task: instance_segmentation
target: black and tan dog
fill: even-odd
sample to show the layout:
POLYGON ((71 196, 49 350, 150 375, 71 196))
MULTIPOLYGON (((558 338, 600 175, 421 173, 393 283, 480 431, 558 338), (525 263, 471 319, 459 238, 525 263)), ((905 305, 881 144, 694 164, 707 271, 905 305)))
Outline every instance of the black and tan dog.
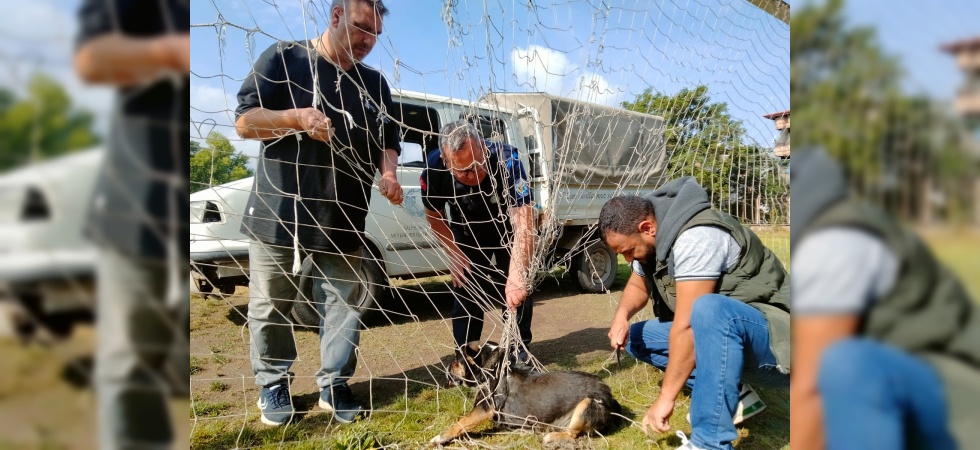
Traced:
POLYGON ((491 341, 482 346, 477 342, 470 342, 450 366, 448 376, 452 382, 478 387, 475 408, 446 430, 430 440, 430 444, 439 445, 447 443, 470 431, 486 420, 494 419, 496 423, 504 426, 546 432, 544 443, 574 438, 595 431, 606 431, 616 420, 612 413, 621 413, 621 407, 611 394, 609 387, 594 375, 571 371, 540 373, 508 356, 507 352, 491 341), (508 359, 512 360, 508 374, 500 380, 501 366, 508 359))

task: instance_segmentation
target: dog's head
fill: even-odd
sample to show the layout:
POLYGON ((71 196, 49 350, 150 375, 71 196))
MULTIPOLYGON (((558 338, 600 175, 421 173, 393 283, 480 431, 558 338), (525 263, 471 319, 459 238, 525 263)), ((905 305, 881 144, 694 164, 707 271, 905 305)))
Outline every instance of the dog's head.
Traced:
POLYGON ((458 351, 455 359, 450 365, 447 374, 450 385, 460 385, 475 386, 492 379, 495 375, 498 367, 502 360, 503 352, 495 342, 489 342, 482 344, 478 341, 472 341, 458 351))

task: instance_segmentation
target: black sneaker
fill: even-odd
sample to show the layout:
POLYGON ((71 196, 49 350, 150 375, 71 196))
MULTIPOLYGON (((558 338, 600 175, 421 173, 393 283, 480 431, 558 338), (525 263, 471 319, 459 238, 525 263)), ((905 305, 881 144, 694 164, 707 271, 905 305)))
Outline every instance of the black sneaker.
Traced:
POLYGON ((345 423, 350 423, 354 421, 359 417, 365 415, 367 411, 355 398, 350 388, 345 384, 331 387, 320 392, 319 407, 327 411, 333 412, 333 416, 338 422, 345 423))
POLYGON ((265 424, 275 426, 286 424, 291 418, 294 412, 287 384, 277 384, 267 387, 261 387, 260 396, 257 403, 261 413, 261 421, 265 424))

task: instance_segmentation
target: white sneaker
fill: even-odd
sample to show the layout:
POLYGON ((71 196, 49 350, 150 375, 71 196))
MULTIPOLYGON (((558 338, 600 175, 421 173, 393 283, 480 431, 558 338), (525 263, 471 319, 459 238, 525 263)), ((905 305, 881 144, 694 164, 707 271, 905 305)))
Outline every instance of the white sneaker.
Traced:
POLYGON ((693 443, 689 441, 686 435, 681 431, 677 431, 676 434, 681 440, 682 444, 681 446, 676 448, 676 450, 702 450, 698 447, 696 447, 693 443))
MULTIPOLYGON (((767 407, 752 387, 747 384, 743 383, 740 386, 739 401, 737 405, 736 412, 733 418, 733 424, 738 425, 748 418, 753 416, 761 412, 767 407)), ((686 418, 689 424, 691 424, 690 413, 687 413, 686 418)))
POLYGON ((733 424, 738 425, 747 419, 763 411, 766 407, 766 405, 752 387, 745 383, 741 383, 739 398, 735 414, 733 417, 733 424))

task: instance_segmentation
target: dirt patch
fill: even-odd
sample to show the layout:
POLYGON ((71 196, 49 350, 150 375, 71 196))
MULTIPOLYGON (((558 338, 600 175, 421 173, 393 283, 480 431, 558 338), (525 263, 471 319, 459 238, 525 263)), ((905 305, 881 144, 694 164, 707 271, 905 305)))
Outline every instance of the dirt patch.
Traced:
MULTIPOLYGON (((441 383, 446 377, 439 370, 449 363, 453 344, 449 314, 453 297, 445 285, 427 285, 421 288, 400 288, 383 305, 384 309, 373 313, 361 335, 358 367, 350 385, 354 391, 375 403, 387 403, 394 396, 404 395, 409 380, 432 384, 441 383)), ((248 356, 248 332, 245 322, 247 310, 247 289, 240 288, 234 296, 222 298, 192 298, 192 388, 196 401, 209 403, 252 404, 257 393, 248 356), (222 390, 217 383, 225 383, 230 388, 222 390)), ((586 360, 609 354, 606 333, 619 295, 606 294, 588 295, 575 292, 570 281, 546 280, 534 296, 533 342, 529 350, 544 364, 556 364, 563 367, 575 367, 580 359, 586 360)), ((318 337, 316 331, 297 327, 294 336, 298 357, 291 370, 295 373, 293 394, 306 403, 305 393, 309 392, 309 403, 315 403, 316 391, 313 375, 319 366, 318 337)), ((484 339, 499 339, 502 325, 499 314, 488 314, 484 328, 484 339)))

